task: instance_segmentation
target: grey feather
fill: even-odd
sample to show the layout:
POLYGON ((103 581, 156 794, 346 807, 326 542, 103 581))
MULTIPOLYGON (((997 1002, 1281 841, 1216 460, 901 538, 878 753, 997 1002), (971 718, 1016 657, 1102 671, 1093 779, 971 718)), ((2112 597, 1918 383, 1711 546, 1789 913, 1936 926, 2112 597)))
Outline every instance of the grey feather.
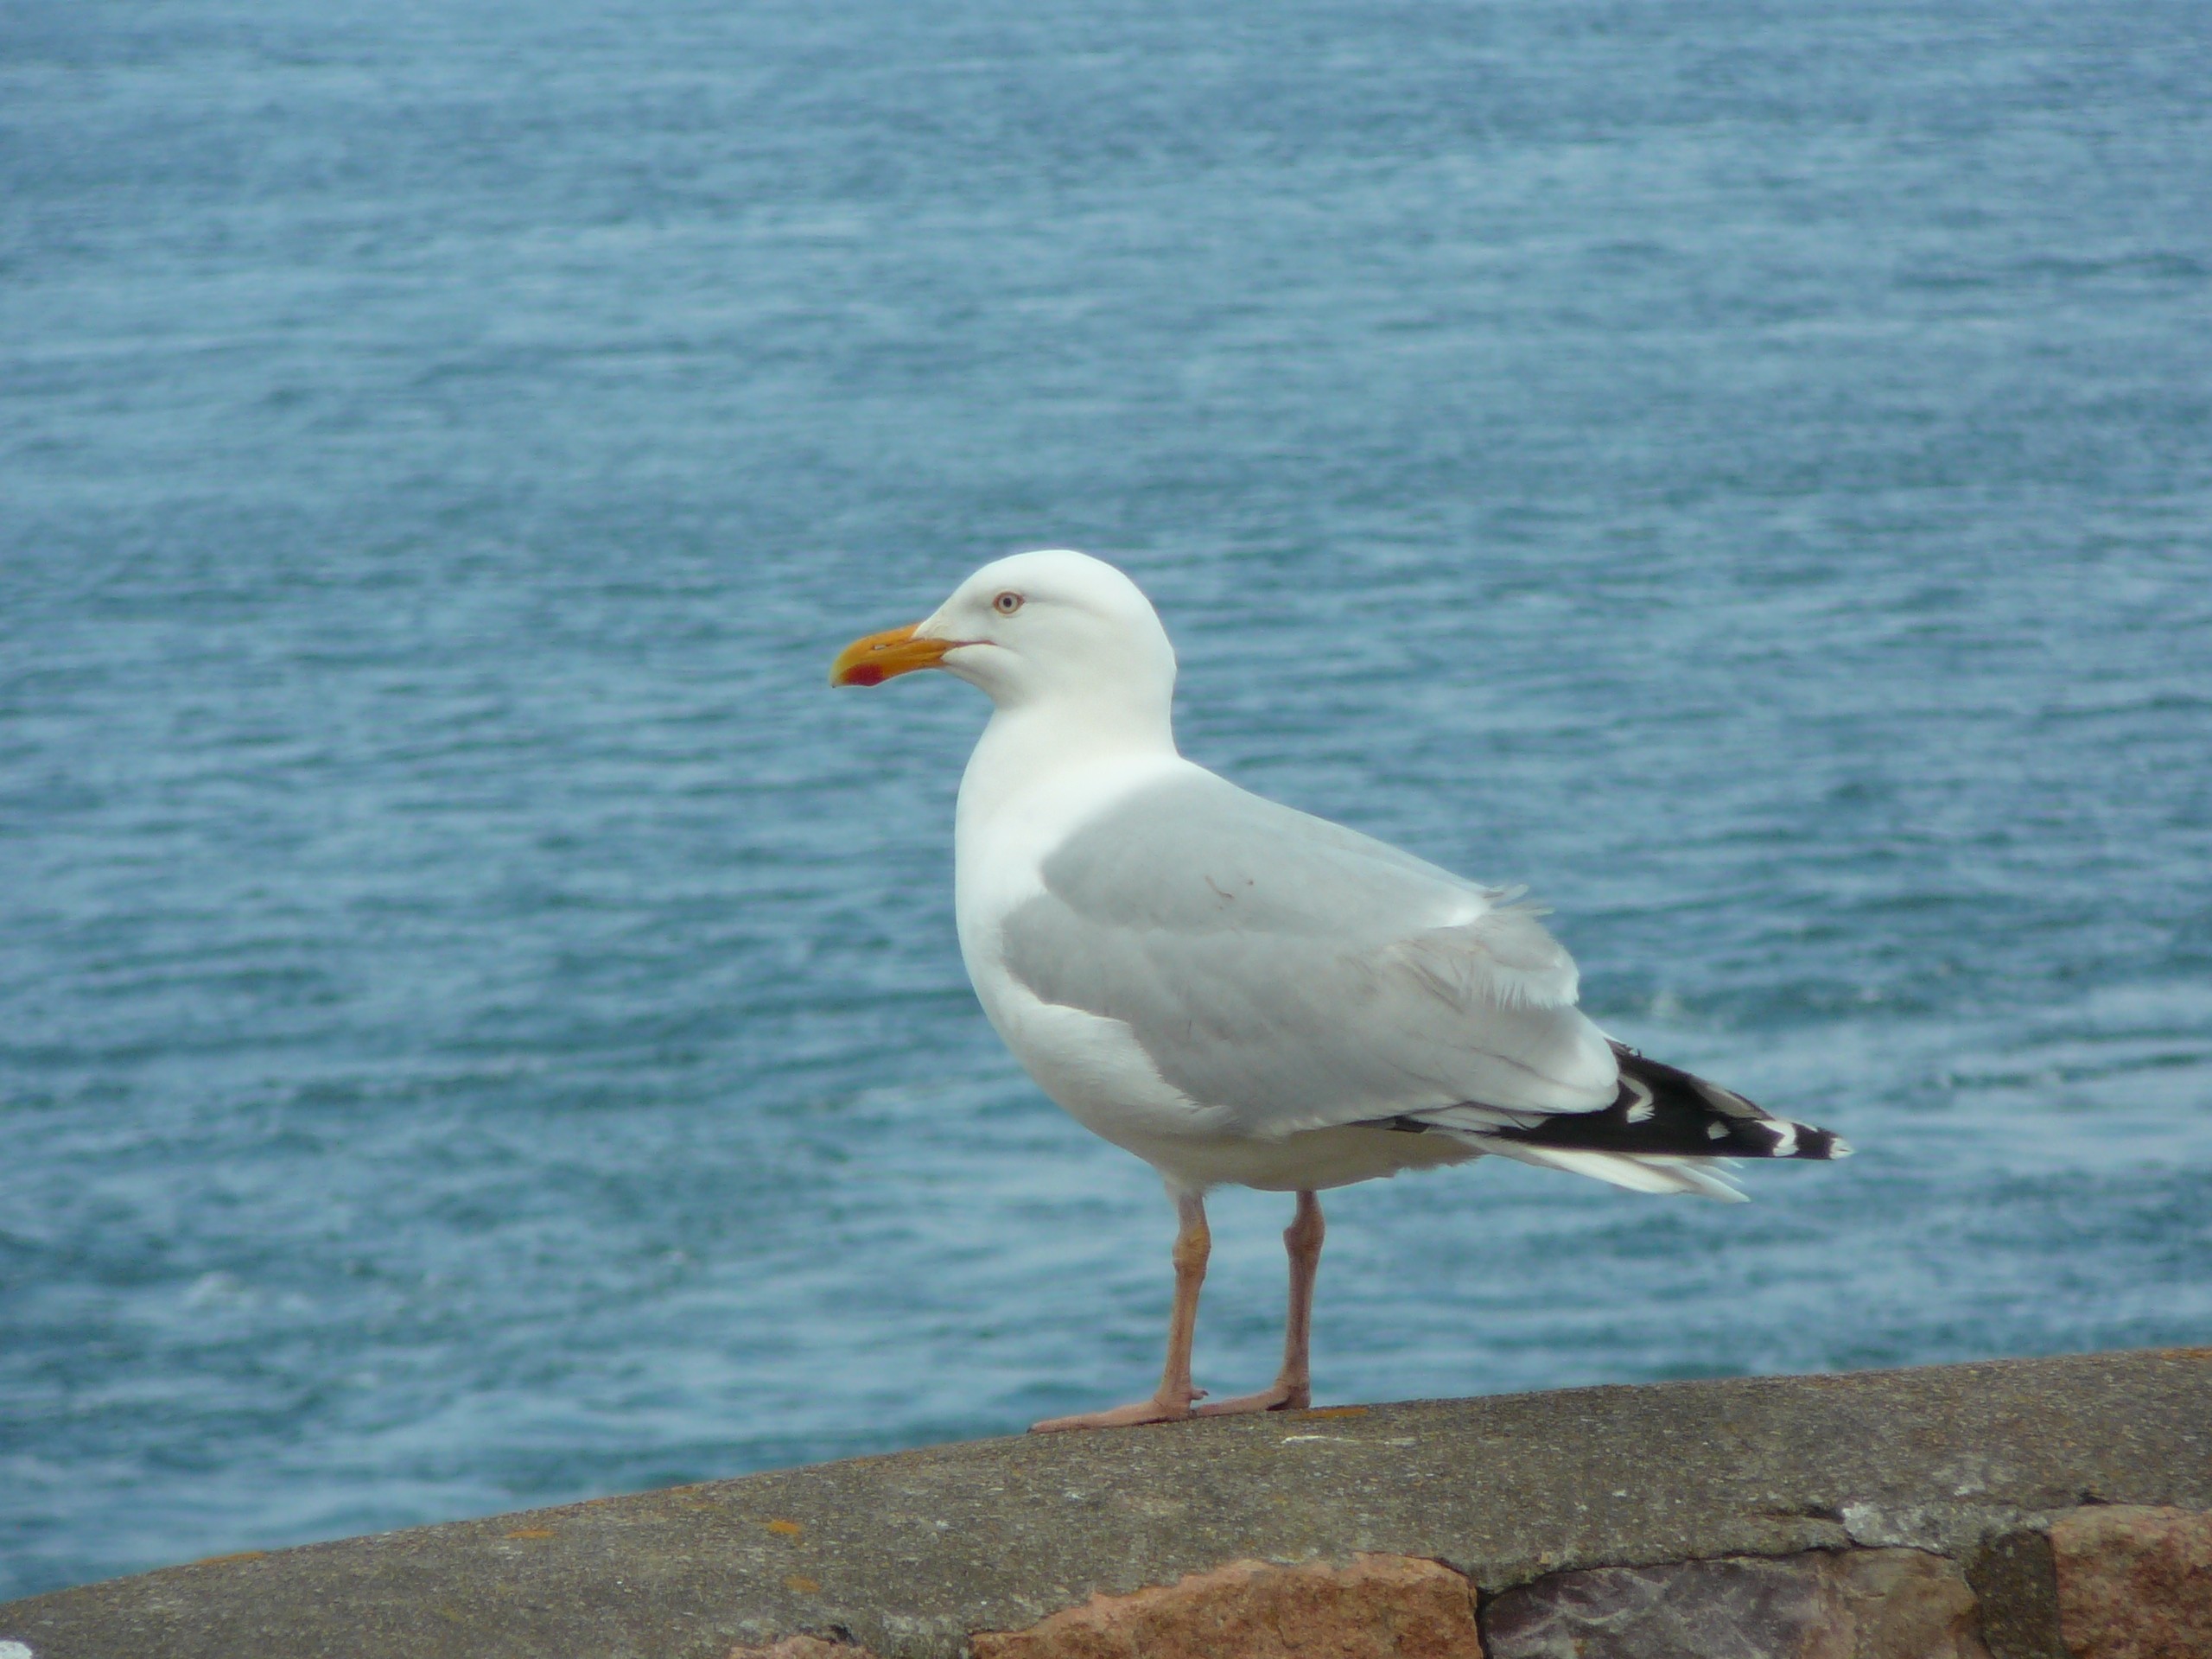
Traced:
POLYGON ((1007 970, 1039 999, 1124 1021, 1163 1077, 1242 1133, 1267 1135, 1447 1108, 1466 1108, 1468 1125, 1603 1108, 1613 1100, 1618 1074, 1604 1036, 1573 1005, 1578 983, 1571 959, 1513 893, 1481 887, 1364 836, 1250 794, 1195 770, 1133 795, 1090 821, 1043 861, 1043 889, 1007 916, 1001 942, 1007 970))

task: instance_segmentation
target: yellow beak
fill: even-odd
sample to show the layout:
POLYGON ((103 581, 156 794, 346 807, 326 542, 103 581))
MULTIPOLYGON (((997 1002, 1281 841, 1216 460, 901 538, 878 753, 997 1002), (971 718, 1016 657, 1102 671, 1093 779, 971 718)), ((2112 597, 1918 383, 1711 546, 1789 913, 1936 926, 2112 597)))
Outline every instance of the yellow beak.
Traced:
POLYGON ((938 665, 947 652, 961 642, 915 637, 916 623, 857 639, 841 652, 831 666, 830 684, 874 686, 893 676, 938 665))

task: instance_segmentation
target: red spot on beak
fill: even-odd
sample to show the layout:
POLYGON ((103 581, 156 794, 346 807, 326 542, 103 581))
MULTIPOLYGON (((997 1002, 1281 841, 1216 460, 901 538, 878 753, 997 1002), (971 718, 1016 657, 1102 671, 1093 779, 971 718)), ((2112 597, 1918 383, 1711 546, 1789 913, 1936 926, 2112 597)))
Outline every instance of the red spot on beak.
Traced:
POLYGON ((918 625, 910 624, 855 639, 839 652, 831 667, 831 684, 874 687, 892 677, 939 664, 952 643, 935 639, 915 639, 918 625))

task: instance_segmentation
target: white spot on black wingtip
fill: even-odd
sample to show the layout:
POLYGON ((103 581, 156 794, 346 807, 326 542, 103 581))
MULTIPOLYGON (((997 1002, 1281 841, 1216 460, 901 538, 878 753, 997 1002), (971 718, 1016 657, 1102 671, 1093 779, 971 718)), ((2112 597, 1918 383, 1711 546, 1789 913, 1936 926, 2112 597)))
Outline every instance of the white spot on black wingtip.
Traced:
POLYGON ((1705 1123, 1704 1130, 1708 1139, 1716 1140, 1726 1139, 1729 1132, 1725 1123, 1716 1121, 1705 1123))
POLYGON ((1838 1136, 1831 1139, 1827 1155, 1832 1160, 1850 1157, 1855 1154, 1855 1149, 1851 1144, 1838 1136))
POLYGON ((1641 1123, 1650 1120, 1656 1113, 1655 1094, 1649 1085, 1634 1077, 1623 1077, 1625 1088, 1634 1092, 1636 1098, 1626 1109, 1625 1122, 1631 1124, 1641 1123))
POLYGON ((1769 1126, 1774 1135, 1774 1143, 1770 1155, 1777 1158, 1789 1158, 1796 1155, 1798 1148, 1798 1125, 1784 1121, 1777 1121, 1769 1126))

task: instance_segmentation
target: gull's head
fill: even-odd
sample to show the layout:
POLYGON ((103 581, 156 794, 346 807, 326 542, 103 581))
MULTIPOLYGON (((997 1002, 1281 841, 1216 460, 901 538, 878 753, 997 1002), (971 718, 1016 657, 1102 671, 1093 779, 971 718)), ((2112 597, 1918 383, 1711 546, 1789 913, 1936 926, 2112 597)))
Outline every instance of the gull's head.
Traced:
POLYGON ((1166 718, 1177 670, 1173 648, 1150 601, 1128 576, 1110 564, 1074 550, 1021 553, 994 562, 972 574, 927 620, 857 639, 837 657, 830 675, 832 685, 869 685, 921 668, 940 668, 984 690, 1002 709, 1045 702, 1114 704, 1166 718))

